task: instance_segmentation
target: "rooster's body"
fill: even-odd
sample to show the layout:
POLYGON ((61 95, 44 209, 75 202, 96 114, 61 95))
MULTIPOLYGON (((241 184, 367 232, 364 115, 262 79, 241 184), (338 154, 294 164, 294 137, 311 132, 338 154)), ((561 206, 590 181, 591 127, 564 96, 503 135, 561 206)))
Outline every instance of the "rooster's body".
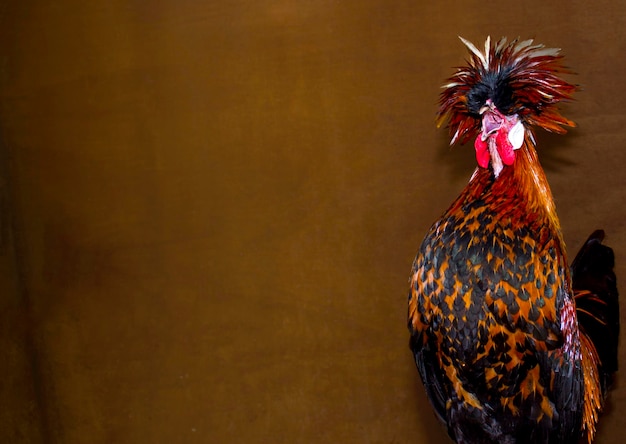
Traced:
POLYGON ((431 403, 456 443, 577 443, 581 437, 591 443, 608 384, 617 367, 616 354, 619 324, 612 250, 601 244, 603 232, 594 233, 579 253, 570 272, 556 210, 547 180, 539 163, 530 126, 536 125, 552 131, 563 132, 561 125, 573 125, 558 113, 555 103, 568 98, 576 88, 557 77, 560 70, 558 51, 528 41, 507 43, 504 39, 492 47, 488 38, 484 54, 464 40, 473 53, 468 67, 459 69, 446 86, 441 98, 440 121, 448 119, 453 141, 465 141, 477 134, 475 145, 478 167, 465 189, 425 237, 414 263, 409 300, 409 325, 413 353, 431 403))

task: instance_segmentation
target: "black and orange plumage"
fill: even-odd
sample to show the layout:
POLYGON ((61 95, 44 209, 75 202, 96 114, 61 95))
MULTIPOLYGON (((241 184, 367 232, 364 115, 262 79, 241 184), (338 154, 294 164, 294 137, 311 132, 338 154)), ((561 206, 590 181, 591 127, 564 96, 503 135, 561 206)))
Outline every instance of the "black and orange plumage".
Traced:
POLYGON ((465 142, 474 137, 478 166, 467 186, 427 234, 414 261, 408 305, 408 322, 415 361, 433 407, 456 443, 563 443, 592 442, 612 374, 617 370, 618 308, 612 249, 602 244, 603 231, 593 232, 570 269, 552 194, 536 152, 533 126, 560 133, 574 123, 560 115, 557 103, 569 99, 577 88, 560 77, 565 71, 558 50, 524 41, 502 39, 493 45, 488 38, 483 52, 462 38, 471 53, 468 65, 457 69, 442 91, 437 123, 447 122, 453 142, 465 142))

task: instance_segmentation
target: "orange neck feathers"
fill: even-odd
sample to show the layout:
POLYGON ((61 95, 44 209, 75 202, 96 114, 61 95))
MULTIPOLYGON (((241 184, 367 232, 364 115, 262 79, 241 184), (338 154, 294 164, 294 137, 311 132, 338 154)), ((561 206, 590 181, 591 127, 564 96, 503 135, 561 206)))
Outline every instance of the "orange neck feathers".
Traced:
POLYGON ((509 218, 515 221, 524 221, 537 227, 547 227, 551 236, 558 238, 563 251, 565 250, 560 224, 551 190, 544 171, 539 162, 537 152, 531 139, 526 137, 521 148, 515 151, 515 162, 509 166, 505 166, 500 175, 496 178, 492 169, 478 167, 468 184, 446 213, 451 214, 460 210, 462 206, 479 199, 484 200, 500 218, 509 218))

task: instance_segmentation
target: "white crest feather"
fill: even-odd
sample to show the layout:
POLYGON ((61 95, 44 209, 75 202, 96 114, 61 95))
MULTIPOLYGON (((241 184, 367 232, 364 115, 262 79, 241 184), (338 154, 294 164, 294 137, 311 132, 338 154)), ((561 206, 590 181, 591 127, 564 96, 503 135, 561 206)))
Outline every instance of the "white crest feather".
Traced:
POLYGON ((457 129, 450 143, 450 145, 453 145, 456 141, 459 135, 460 130, 458 129, 457 129))
POLYGON ((544 48, 542 49, 538 49, 532 54, 536 57, 545 56, 554 56, 554 57, 558 56, 559 52, 560 52, 560 48, 544 48))
POLYGON ((481 62, 482 63, 484 68, 487 69, 488 67, 487 59, 486 59, 484 54, 483 54, 478 50, 474 44, 460 36, 458 36, 461 41, 465 44, 472 53, 478 57, 481 62))
POLYGON ((490 45, 491 41, 490 36, 487 36, 485 43, 485 63, 486 61, 485 68, 489 67, 488 66, 490 61, 490 45))
POLYGON ((529 39, 518 43, 516 46, 518 50, 524 49, 525 48, 529 46, 533 43, 533 39, 529 39))

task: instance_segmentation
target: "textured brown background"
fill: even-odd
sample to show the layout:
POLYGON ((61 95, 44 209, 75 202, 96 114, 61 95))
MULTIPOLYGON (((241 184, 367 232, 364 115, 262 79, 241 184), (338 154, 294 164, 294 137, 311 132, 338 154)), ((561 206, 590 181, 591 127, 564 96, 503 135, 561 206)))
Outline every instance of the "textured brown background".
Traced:
MULTIPOLYGON (((434 128, 435 105, 441 83, 466 56, 457 34, 481 43, 487 34, 529 37, 563 50, 584 89, 564 111, 580 125, 565 137, 539 134, 540 153, 554 192, 570 250, 575 250, 590 231, 603 226, 616 252, 621 283, 626 282, 624 57, 626 53, 626 5, 613 1, 441 2, 353 0, 337 1, 60 0, 55 2, 12 0, 0 4, 0 124, 2 143, 0 194, 0 352, 0 441, 10 443, 309 443, 445 443, 448 439, 427 405, 408 347, 405 305, 409 267, 423 234, 467 181, 475 163, 471 147, 448 150, 446 131, 434 128)), ((619 383, 603 421, 598 443, 623 443, 626 384, 619 383)))

